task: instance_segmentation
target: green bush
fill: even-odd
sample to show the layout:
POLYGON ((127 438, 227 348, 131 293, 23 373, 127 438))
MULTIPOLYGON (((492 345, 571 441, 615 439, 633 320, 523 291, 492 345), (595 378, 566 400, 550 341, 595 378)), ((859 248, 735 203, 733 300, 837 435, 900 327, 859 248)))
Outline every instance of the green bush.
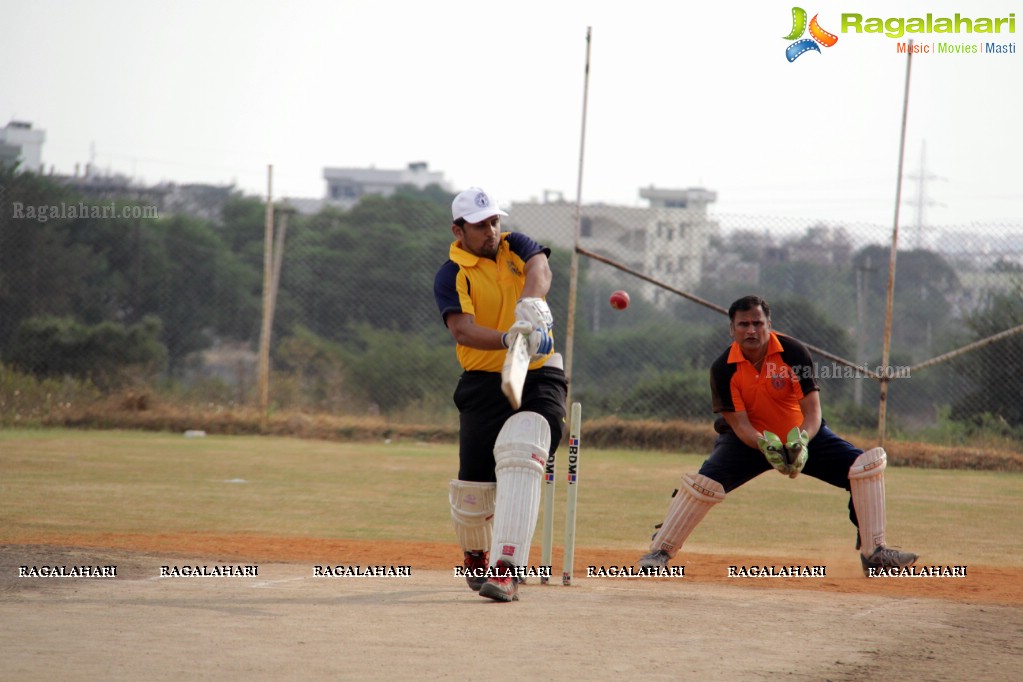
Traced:
POLYGON ((689 372, 668 372, 639 380, 628 394, 622 407, 622 413, 628 415, 667 419, 692 419, 707 418, 710 414, 710 392, 705 373, 691 371, 689 372))
POLYGON ((133 381, 150 378, 165 368, 167 361, 167 349, 159 340, 161 325, 159 318, 148 316, 138 324, 128 326, 112 322, 86 325, 66 317, 34 317, 23 320, 15 332, 6 358, 14 368, 41 378, 68 376, 81 380, 89 380, 100 388, 111 388, 133 381))
POLYGON ((1023 427, 1013 425, 1000 415, 989 413, 976 413, 966 417, 955 418, 955 408, 945 407, 939 408, 937 423, 934 427, 929 428, 916 435, 921 439, 927 442, 956 446, 1018 448, 1023 439, 1023 427))

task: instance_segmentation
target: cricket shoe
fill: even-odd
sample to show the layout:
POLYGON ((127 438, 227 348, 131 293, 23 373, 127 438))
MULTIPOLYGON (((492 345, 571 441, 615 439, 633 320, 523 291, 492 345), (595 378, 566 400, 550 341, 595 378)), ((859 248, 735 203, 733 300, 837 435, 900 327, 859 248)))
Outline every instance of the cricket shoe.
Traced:
POLYGON ((479 591, 480 596, 487 597, 496 601, 510 602, 518 600, 518 581, 514 573, 514 565, 502 559, 497 562, 492 573, 496 574, 486 580, 479 591))
POLYGON ((488 552, 483 550, 465 551, 464 556, 464 564, 466 581, 470 589, 478 592, 486 581, 485 573, 488 567, 488 552))
POLYGON ((862 568, 865 576, 869 577, 871 569, 887 571, 893 569, 912 566, 918 560, 918 555, 914 553, 902 552, 895 549, 882 546, 878 546, 869 557, 860 554, 862 568))
POLYGON ((650 568, 654 568, 658 569, 666 567, 671 557, 663 549, 659 549, 642 556, 637 563, 638 567, 645 569, 650 568))

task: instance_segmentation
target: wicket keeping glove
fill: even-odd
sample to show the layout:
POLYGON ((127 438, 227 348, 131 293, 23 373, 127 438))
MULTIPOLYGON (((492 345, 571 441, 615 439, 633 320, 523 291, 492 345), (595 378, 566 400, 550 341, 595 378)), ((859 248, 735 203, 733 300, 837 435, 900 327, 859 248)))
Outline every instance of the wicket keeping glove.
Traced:
POLYGON ((524 320, 529 322, 533 328, 539 328, 549 334, 553 328, 553 317, 550 309, 546 301, 541 298, 533 297, 526 297, 518 300, 515 310, 515 316, 517 321, 524 320))
POLYGON ((758 436, 757 443, 760 450, 764 455, 770 464, 781 473, 787 475, 790 473, 787 459, 783 444, 778 436, 768 431, 764 431, 763 436, 758 436))
POLYGON ((808 458, 808 444, 809 440, 808 433, 804 430, 794 427, 788 434, 785 446, 785 450, 788 456, 789 466, 789 474, 790 478, 795 478, 803 470, 808 458))

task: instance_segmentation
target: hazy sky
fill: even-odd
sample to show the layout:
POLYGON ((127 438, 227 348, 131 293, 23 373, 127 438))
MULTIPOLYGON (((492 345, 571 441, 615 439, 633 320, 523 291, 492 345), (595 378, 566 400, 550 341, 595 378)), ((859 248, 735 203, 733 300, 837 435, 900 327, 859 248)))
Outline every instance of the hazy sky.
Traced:
MULTIPOLYGON (((907 59, 885 35, 841 32, 842 13, 884 18, 933 16, 1004 17, 1016 12, 1016 33, 917 35, 918 43, 1014 44, 1012 54, 921 54, 913 57, 904 173, 918 176, 925 142, 929 223, 962 226, 977 222, 1023 223, 1023 6, 1016 0, 949 1, 767 0, 714 3, 639 0, 391 1, 384 0, 282 1, 2 0, 0 18, 0 125, 17 118, 46 131, 43 162, 64 174, 94 158, 97 167, 146 181, 233 183, 250 194, 265 194, 267 164, 274 164, 274 196, 320 197, 326 192, 321 170, 331 165, 398 169, 423 160, 457 187, 480 184, 504 201, 529 200, 555 189, 574 202, 578 180, 587 27, 593 27, 582 200, 640 206, 639 187, 705 187, 719 193, 715 212, 892 224, 907 59), (793 4, 804 7, 838 43, 787 62, 793 4)), ((906 182, 902 221, 915 221, 916 183, 906 182)))

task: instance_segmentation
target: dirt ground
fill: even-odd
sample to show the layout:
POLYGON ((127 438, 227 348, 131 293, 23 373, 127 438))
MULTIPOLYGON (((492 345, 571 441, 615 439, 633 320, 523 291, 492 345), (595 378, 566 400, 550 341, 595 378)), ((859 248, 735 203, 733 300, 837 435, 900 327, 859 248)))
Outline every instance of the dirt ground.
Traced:
POLYGON ((636 552, 577 548, 573 586, 564 588, 557 577, 548 586, 531 577, 516 603, 498 604, 472 593, 454 570, 458 553, 453 545, 208 535, 127 536, 104 534, 69 536, 39 536, 38 544, 0 545, 0 637, 4 643, 0 679, 259 679, 561 679, 860 680, 882 675, 905 680, 1023 680, 1023 569, 972 566, 959 578, 863 578, 854 552, 828 560, 824 578, 728 578, 728 565, 788 566, 792 559, 690 554, 684 558, 685 578, 586 577, 587 567, 631 566, 636 552), (240 577, 160 577, 161 567, 258 565, 258 574, 240 577), (18 577, 42 566, 113 566, 117 578, 18 577), (315 566, 409 566, 409 576, 316 577, 315 566))

